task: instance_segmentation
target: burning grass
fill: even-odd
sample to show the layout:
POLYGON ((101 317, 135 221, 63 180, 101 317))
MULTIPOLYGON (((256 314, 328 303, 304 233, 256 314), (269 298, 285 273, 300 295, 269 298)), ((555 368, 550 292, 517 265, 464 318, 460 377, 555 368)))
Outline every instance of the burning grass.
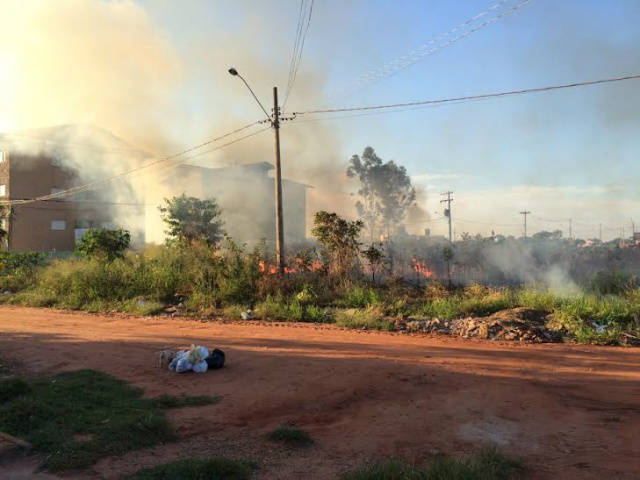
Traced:
POLYGON ((183 302, 180 314, 203 317, 225 315, 236 319, 249 309, 255 318, 264 320, 333 323, 348 328, 394 330, 394 320, 400 317, 436 318, 447 320, 469 316, 487 316, 502 310, 523 307, 544 311, 552 314, 554 324, 579 341, 601 343, 617 343, 624 331, 640 332, 640 290, 630 278, 620 274, 594 276, 589 290, 569 295, 559 295, 544 287, 493 287, 477 285, 453 289, 447 288, 435 279, 426 262, 413 259, 412 268, 423 279, 420 283, 407 279, 389 279, 381 284, 369 283, 362 275, 335 278, 312 257, 294 264, 296 273, 280 277, 271 273, 270 264, 264 260, 265 252, 259 248, 247 252, 231 243, 225 251, 215 251, 199 245, 153 247, 141 254, 128 253, 124 258, 108 262, 92 259, 53 260, 48 263, 25 261, 12 270, 13 276, 5 287, 12 286, 13 295, 0 295, 0 302, 30 306, 78 309, 93 312, 124 312, 142 315, 164 314, 165 308, 183 302))

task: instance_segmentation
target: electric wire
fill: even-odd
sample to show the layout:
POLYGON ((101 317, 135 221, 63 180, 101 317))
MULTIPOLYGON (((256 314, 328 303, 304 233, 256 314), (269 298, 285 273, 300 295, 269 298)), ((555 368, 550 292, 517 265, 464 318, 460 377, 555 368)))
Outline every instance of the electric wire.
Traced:
POLYGON ((602 79, 539 87, 535 87, 524 89, 473 95, 451 98, 400 103, 394 104, 364 106, 360 107, 353 107, 321 109, 294 112, 298 116, 313 114, 320 114, 331 113, 382 110, 415 106, 430 105, 435 105, 447 103, 503 97, 557 90, 568 89, 594 85, 612 83, 640 79, 640 74, 602 79))
MULTIPOLYGON (((303 34, 298 51, 297 61, 295 61, 293 73, 290 84, 286 90, 285 96, 282 107, 282 111, 285 111, 286 104, 292 91, 294 87, 302 57, 302 55, 309 28, 312 16, 315 0, 311 0, 307 22, 306 27, 303 34)), ((295 56, 295 50, 294 53, 295 56)))
POLYGON ((350 88, 348 92, 337 100, 342 100, 354 94, 360 87, 369 86, 376 84, 388 77, 393 76, 418 62, 422 59, 435 53, 440 50, 461 40, 483 28, 488 26, 504 17, 517 11, 533 1, 534 0, 525 0, 508 10, 488 20, 464 33, 430 49, 425 52, 422 51, 435 44, 442 39, 468 26, 475 21, 500 7, 509 0, 502 0, 487 9, 426 43, 416 48, 406 55, 399 57, 377 69, 369 71, 360 77, 354 79, 351 83, 337 88, 340 89, 350 88))
MULTIPOLYGON (((74 187, 54 193, 29 199, 12 200, 0 201, 0 205, 21 205, 64 197, 78 193, 85 190, 126 176, 157 165, 183 156, 235 134, 247 129, 259 123, 260 122, 254 122, 240 128, 180 152, 154 161, 112 176, 96 180, 74 187)), ((210 149, 187 158, 190 159, 215 151, 263 132, 271 128, 270 126, 265 128, 233 140, 211 149, 210 149)))
POLYGON ((297 56, 298 47, 300 40, 304 18, 305 4, 305 0, 300 0, 300 6, 296 28, 296 32, 294 42, 293 50, 289 68, 286 90, 285 91, 285 97, 287 96, 290 89, 293 72, 295 67, 295 63, 297 56))

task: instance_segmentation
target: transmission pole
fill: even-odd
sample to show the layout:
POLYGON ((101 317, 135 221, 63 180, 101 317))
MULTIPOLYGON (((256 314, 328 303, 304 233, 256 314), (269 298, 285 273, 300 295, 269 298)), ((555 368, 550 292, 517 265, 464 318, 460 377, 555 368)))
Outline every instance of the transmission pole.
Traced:
POLYGON ((274 108, 273 109, 273 120, 272 122, 275 134, 275 192, 276 214, 276 258, 280 275, 283 275, 285 270, 284 265, 284 260, 285 256, 284 249, 283 205, 282 196, 281 165, 279 126, 279 111, 277 87, 273 87, 274 108))
POLYGON ((572 236, 572 220, 573 219, 569 218, 569 239, 570 239, 574 238, 572 236))
POLYGON ((526 240, 527 236, 527 215, 531 213, 530 211, 525 211, 527 210, 518 212, 524 216, 524 237, 526 240))
POLYGON ((451 203, 454 199, 450 196, 454 193, 452 191, 448 191, 440 194, 442 196, 448 197, 440 201, 440 203, 446 203, 447 205, 445 212, 445 216, 448 217, 449 237, 450 244, 453 244, 452 229, 451 203))

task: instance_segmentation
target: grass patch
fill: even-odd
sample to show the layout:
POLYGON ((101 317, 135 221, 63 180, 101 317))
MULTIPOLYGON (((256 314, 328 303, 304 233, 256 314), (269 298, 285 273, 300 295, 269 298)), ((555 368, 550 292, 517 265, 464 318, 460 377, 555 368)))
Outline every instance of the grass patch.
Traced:
POLYGON ((314 442, 313 440, 307 432, 292 425, 283 425, 266 434, 268 439, 280 442, 293 447, 306 447, 311 446, 314 442))
POLYGON ((507 479, 522 468, 522 463, 507 456, 494 447, 487 447, 472 455, 458 458, 448 457, 435 458, 427 467, 414 466, 398 459, 390 459, 386 461, 375 463, 349 473, 341 477, 341 480, 502 480, 507 479))
POLYGON ((383 330, 390 331, 395 330, 395 326, 393 322, 384 317, 384 316, 380 310, 373 308, 362 310, 351 309, 349 310, 337 310, 334 316, 336 325, 348 328, 364 329, 369 330, 383 330))
POLYGON ((221 400, 217 397, 207 396, 173 396, 165 394, 154 399, 155 405, 164 409, 171 409, 187 407, 192 407, 216 404, 221 400))
POLYGON ((217 456, 204 459, 185 459, 148 468, 143 469, 125 479, 132 480, 156 480, 179 479, 202 480, 246 480, 250 478, 251 474, 255 467, 254 463, 249 461, 232 459, 217 456))
MULTIPOLYGON (((146 447, 174 438, 163 408, 203 404, 205 397, 196 397, 192 400, 180 398, 162 397, 158 399, 144 399, 141 390, 130 386, 125 382, 101 372, 90 370, 79 370, 46 377, 21 379, 15 378, 0 382, 0 430, 28 441, 33 445, 34 450, 47 455, 43 467, 52 471, 75 470, 89 467, 105 456, 122 454, 129 451, 146 447)), ((211 403, 211 398, 207 398, 206 403, 211 403)))

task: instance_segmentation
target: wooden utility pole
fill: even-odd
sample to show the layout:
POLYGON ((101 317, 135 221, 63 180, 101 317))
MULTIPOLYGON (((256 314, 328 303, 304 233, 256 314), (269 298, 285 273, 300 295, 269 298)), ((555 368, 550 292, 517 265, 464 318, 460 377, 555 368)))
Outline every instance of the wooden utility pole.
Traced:
POLYGON ((448 191, 441 194, 441 196, 445 196, 448 197, 440 201, 440 203, 446 203, 447 207, 445 210, 445 216, 448 217, 449 237, 450 244, 453 244, 452 229, 451 203, 454 199, 450 196, 454 193, 452 191, 448 191))
POLYGON ((276 258, 280 275, 283 275, 285 271, 284 258, 285 258, 284 247, 283 207, 282 196, 281 164, 279 128, 279 111, 277 87, 273 87, 273 91, 274 103, 272 124, 275 132, 275 193, 276 215, 276 258))
POLYGON ((519 212, 520 214, 524 215, 524 237, 526 240, 527 236, 527 215, 531 213, 530 211, 525 211, 527 210, 519 212))

